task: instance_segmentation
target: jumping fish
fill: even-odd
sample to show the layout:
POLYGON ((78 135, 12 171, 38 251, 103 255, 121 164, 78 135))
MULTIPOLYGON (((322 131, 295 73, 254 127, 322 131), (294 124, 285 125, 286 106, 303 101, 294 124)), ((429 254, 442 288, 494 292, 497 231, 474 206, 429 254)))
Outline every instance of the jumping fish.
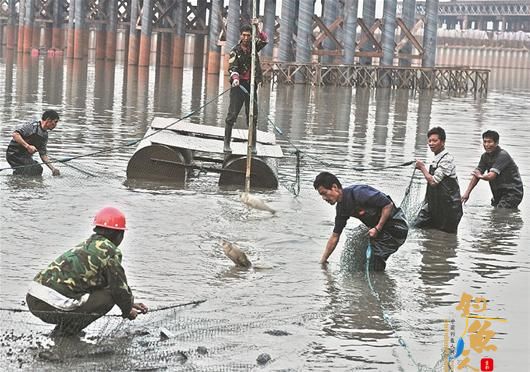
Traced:
POLYGON ((236 245, 225 240, 222 240, 222 244, 225 255, 233 261, 237 266, 241 267, 248 268, 252 265, 243 251, 238 247, 236 245))
POLYGON ((240 200, 244 203, 250 207, 261 210, 271 212, 269 213, 275 214, 276 212, 277 211, 267 205, 264 201, 257 197, 246 192, 245 192, 240 195, 240 200))

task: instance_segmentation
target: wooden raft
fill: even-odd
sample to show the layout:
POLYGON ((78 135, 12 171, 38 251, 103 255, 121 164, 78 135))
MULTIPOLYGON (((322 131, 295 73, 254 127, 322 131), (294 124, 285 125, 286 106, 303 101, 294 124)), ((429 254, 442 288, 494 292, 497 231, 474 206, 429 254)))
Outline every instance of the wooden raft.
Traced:
MULTIPOLYGON (((192 123, 188 121, 170 118, 155 117, 128 164, 127 171, 127 179, 185 183, 194 168, 220 173, 219 185, 226 186, 244 186, 248 144, 248 130, 233 128, 231 146, 232 152, 229 156, 223 152, 224 138, 224 128, 192 123)), ((256 154, 252 156, 251 179, 251 186, 263 188, 277 188, 278 184, 275 160, 284 157, 281 147, 276 144, 275 134, 257 130, 256 154)))

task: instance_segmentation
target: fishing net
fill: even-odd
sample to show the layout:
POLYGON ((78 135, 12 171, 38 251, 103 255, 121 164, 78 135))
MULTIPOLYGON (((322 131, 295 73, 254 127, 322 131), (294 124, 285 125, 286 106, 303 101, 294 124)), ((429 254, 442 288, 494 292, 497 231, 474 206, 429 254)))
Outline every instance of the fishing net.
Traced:
POLYGON ((289 335, 306 326, 308 322, 326 316, 320 312, 282 316, 265 316, 253 321, 239 321, 225 318, 197 317, 193 309, 197 304, 174 308, 157 310, 141 315, 132 322, 117 315, 107 315, 97 320, 86 328, 79 336, 50 336, 53 325, 42 323, 26 310, 0 310, 0 367, 1 371, 24 370, 54 371, 59 370, 78 371, 97 370, 130 371, 175 370, 184 371, 246 371, 257 368, 258 364, 255 358, 257 345, 250 346, 248 341, 259 334, 266 333, 272 336, 282 336, 289 335), (234 362, 234 355, 245 355, 242 361, 234 362))

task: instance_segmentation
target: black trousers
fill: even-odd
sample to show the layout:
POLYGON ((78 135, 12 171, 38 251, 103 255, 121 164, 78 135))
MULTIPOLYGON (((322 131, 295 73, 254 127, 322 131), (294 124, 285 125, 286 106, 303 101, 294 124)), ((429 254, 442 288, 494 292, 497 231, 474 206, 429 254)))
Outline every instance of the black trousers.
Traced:
POLYGON ((93 322, 110 311, 115 304, 109 289, 103 289, 91 293, 87 302, 74 311, 65 311, 58 309, 39 299, 29 294, 25 297, 29 309, 32 314, 39 318, 44 322, 57 325, 56 330, 61 334, 70 335, 74 335, 78 333, 93 322))
POLYGON ((28 152, 26 154, 14 151, 10 151, 9 146, 6 153, 6 160, 14 170, 13 169, 13 174, 20 175, 33 176, 37 176, 42 175, 43 171, 43 167, 36 161, 32 157, 28 152))
MULTIPOLYGON (((230 100, 228 112, 227 116, 225 120, 226 125, 234 126, 234 125, 241 110, 243 105, 245 105, 246 121, 248 127, 249 122, 250 102, 250 81, 240 81, 240 85, 246 90, 246 92, 239 87, 235 87, 231 89, 230 94, 230 100)), ((255 99, 253 108, 254 114, 254 127, 256 127, 257 123, 258 110, 257 99, 255 99)), ((255 97, 257 97, 257 83, 255 89, 255 97)))

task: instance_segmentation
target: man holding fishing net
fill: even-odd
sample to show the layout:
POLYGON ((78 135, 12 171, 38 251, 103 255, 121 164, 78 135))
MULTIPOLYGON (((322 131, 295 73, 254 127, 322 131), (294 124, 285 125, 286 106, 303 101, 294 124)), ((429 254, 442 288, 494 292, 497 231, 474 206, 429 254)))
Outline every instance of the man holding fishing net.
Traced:
POLYGON ((337 177, 330 172, 321 172, 314 181, 314 187, 326 202, 332 205, 336 205, 336 213, 334 229, 326 245, 320 263, 325 264, 337 245, 341 234, 349 217, 356 217, 369 228, 368 233, 374 257, 370 259, 370 269, 376 271, 384 271, 386 267, 386 261, 391 254, 395 253, 405 241, 408 234, 408 227, 402 210, 395 205, 389 196, 370 186, 358 184, 343 188, 337 177))
POLYGON ((76 335, 87 326, 108 312, 116 305, 121 309, 123 318, 134 320, 139 313, 146 314, 148 309, 143 303, 134 303, 132 292, 128 285, 125 273, 121 264, 122 254, 118 247, 122 241, 126 227, 124 214, 114 207, 105 207, 97 213, 94 219, 94 234, 85 241, 74 248, 67 251, 57 258, 46 268, 37 274, 30 286, 26 299, 30 312, 47 323, 57 324, 51 335, 58 336, 76 335))
POLYGON ((38 162, 33 159, 33 154, 38 152, 43 163, 47 165, 52 172, 53 176, 60 176, 60 171, 52 165, 47 153, 48 132, 52 130, 56 127, 59 120, 59 114, 53 110, 48 110, 43 113, 41 120, 31 121, 15 129, 13 133, 11 142, 10 142, 6 151, 6 160, 14 170, 13 174, 32 176, 40 176, 43 172, 43 168, 38 162))

